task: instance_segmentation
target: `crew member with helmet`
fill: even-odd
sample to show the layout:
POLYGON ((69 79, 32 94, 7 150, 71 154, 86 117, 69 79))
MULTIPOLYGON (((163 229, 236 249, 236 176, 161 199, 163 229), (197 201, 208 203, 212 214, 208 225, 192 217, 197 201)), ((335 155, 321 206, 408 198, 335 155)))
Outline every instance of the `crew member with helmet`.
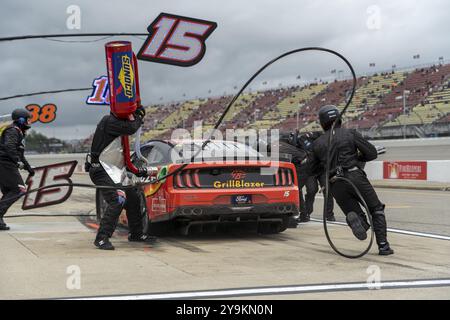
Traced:
POLYGON ((10 229, 3 220, 3 218, 7 211, 26 191, 26 187, 18 169, 24 169, 33 177, 34 171, 24 156, 26 131, 30 129, 30 122, 31 114, 25 109, 17 109, 12 112, 12 116, 13 123, 2 132, 0 139, 0 188, 3 195, 0 204, 0 230, 8 230, 10 229))
MULTIPOLYGON (((117 190, 100 189, 103 198, 107 203, 107 207, 101 220, 99 228, 94 243, 95 246, 103 250, 115 250, 109 239, 113 236, 118 220, 123 208, 126 208, 129 231, 128 240, 134 242, 154 242, 156 238, 147 234, 144 234, 142 220, 140 203, 137 190, 133 189, 121 190, 122 185, 119 183, 115 183, 111 177, 107 172, 107 164, 101 161, 103 154, 107 157, 114 157, 119 158, 123 157, 122 151, 117 148, 110 148, 115 141, 119 141, 121 136, 134 134, 141 127, 145 114, 145 109, 141 106, 127 119, 120 118, 112 112, 108 115, 104 116, 97 126, 93 139, 90 155, 91 161, 86 163, 86 169, 89 173, 90 177, 94 184, 105 186, 116 186, 117 190)), ((147 168, 141 167, 136 175, 142 177, 148 176, 147 168)))
POLYGON ((377 158, 377 149, 354 129, 341 128, 342 123, 338 108, 333 105, 326 105, 321 108, 318 115, 324 134, 313 142, 311 164, 313 172, 324 173, 327 163, 327 154, 330 153, 330 192, 346 216, 346 220, 353 233, 358 239, 363 240, 367 238, 367 231, 371 227, 368 223, 364 212, 361 207, 362 202, 355 190, 347 181, 336 179, 338 177, 342 177, 352 182, 359 191, 367 205, 373 222, 373 226, 380 255, 390 255, 394 253, 387 239, 387 225, 384 210, 385 206, 379 199, 373 187, 367 178, 366 174, 362 168, 361 163, 369 162, 377 158), (329 151, 328 146, 331 133, 333 136, 329 151), (331 132, 332 124, 337 120, 333 132, 331 132))

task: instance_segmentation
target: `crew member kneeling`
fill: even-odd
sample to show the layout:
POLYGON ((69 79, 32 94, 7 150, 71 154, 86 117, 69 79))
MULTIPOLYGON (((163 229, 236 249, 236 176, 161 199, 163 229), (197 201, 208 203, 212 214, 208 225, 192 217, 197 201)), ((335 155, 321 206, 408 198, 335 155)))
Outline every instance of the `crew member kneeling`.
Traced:
POLYGON ((3 217, 11 206, 19 199, 22 194, 26 192, 26 188, 18 169, 26 169, 32 177, 34 175, 34 171, 24 156, 25 147, 24 142, 26 132, 30 127, 29 119, 31 118, 31 114, 26 109, 15 109, 12 114, 13 123, 3 131, 0 140, 0 188, 3 195, 0 204, 0 230, 8 230, 10 229, 3 220, 3 217))
POLYGON ((387 240, 387 227, 384 210, 385 206, 379 199, 373 187, 368 180, 366 174, 362 169, 361 162, 368 162, 377 158, 377 149, 365 139, 356 130, 341 128, 341 122, 339 115, 339 111, 336 106, 328 105, 321 108, 319 112, 319 121, 325 133, 315 141, 313 145, 312 166, 323 171, 326 165, 329 136, 333 134, 330 157, 330 192, 344 213, 348 224, 357 238, 363 240, 367 238, 367 231, 370 227, 360 204, 360 199, 351 185, 347 181, 332 179, 336 177, 341 176, 349 180, 357 187, 365 201, 371 214, 375 233, 380 255, 389 255, 394 253, 387 240), (338 119, 334 131, 330 130, 333 124, 338 119))
MULTIPOLYGON (((91 158, 89 171, 90 177, 94 184, 99 185, 114 186, 118 188, 117 190, 100 189, 104 200, 107 202, 107 207, 101 221, 94 244, 100 249, 107 250, 115 250, 109 239, 113 234, 123 208, 126 208, 129 230, 128 240, 142 242, 154 242, 156 238, 143 233, 143 229, 139 197, 136 189, 120 190, 121 185, 114 182, 101 163, 102 156, 106 153, 106 157, 111 157, 112 152, 114 157, 123 157, 122 153, 118 150, 108 150, 110 145, 118 138, 124 135, 131 135, 135 133, 143 123, 143 119, 145 115, 145 111, 141 106, 135 112, 131 119, 127 120, 116 117, 113 113, 103 117, 97 127, 93 140, 90 154, 91 158)), ((147 176, 146 168, 140 168, 139 176, 147 176)))

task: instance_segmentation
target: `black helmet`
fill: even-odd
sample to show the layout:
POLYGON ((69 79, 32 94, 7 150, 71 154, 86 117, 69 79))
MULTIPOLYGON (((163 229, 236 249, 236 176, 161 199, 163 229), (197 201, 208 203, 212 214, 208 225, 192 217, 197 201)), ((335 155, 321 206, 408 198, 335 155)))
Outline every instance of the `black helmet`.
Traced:
MULTIPOLYGON (((325 131, 330 129, 335 120, 339 117, 340 113, 337 107, 333 105, 327 105, 322 107, 321 107, 318 114, 320 124, 325 131)), ((338 124, 337 122, 337 125, 339 125, 341 121, 340 119, 338 124)))
POLYGON ((289 135, 288 139, 288 143, 289 143, 294 146, 297 146, 298 139, 296 138, 298 138, 297 133, 293 132, 290 132, 289 135))
POLYGON ((12 116, 12 119, 20 128, 25 130, 30 128, 30 127, 27 120, 31 118, 31 115, 29 111, 25 109, 15 109, 12 113, 11 118, 12 116))

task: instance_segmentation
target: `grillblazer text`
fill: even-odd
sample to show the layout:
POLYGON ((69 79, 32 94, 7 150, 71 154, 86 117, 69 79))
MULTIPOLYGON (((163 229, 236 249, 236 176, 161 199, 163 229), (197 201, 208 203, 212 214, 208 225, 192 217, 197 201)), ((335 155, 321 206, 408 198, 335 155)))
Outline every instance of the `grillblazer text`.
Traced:
POLYGON ((265 183, 263 182, 246 182, 243 180, 230 180, 226 182, 214 181, 213 186, 213 187, 217 189, 232 188, 260 188, 264 187, 265 183))

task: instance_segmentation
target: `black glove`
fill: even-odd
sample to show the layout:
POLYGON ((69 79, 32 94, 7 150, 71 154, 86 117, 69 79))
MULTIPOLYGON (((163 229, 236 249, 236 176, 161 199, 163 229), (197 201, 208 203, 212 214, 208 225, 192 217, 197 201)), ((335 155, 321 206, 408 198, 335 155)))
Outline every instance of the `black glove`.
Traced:
POLYGON ((141 119, 141 120, 145 117, 146 113, 144 108, 141 105, 140 107, 136 109, 135 114, 135 116, 141 119))
POLYGON ((31 177, 35 175, 35 171, 34 170, 29 164, 25 164, 24 167, 24 169, 28 171, 28 172, 31 177))
POLYGON ((147 168, 145 167, 140 167, 139 166, 138 171, 135 175, 138 177, 147 177, 147 168))
POLYGON ((27 171, 29 172, 30 177, 32 177, 36 174, 35 173, 34 169, 30 167, 27 171))

